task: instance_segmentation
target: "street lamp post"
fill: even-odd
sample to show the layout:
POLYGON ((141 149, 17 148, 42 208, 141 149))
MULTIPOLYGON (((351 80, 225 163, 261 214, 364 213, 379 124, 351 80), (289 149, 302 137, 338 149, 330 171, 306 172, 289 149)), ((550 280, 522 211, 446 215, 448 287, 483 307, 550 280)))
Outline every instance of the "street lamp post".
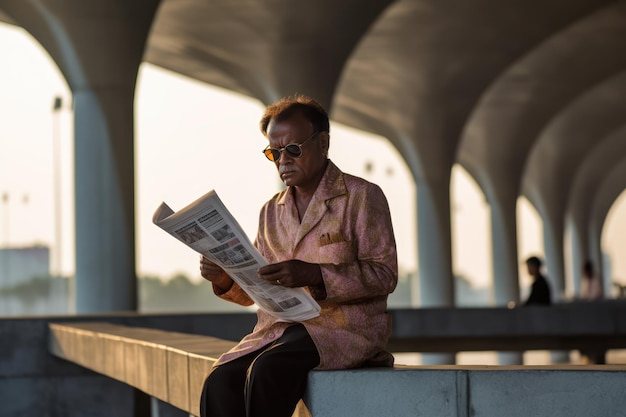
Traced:
POLYGON ((10 225, 9 216, 9 193, 5 191, 2 195, 2 199, 4 215, 3 217, 4 223, 4 247, 8 249, 9 245, 9 240, 10 240, 9 236, 10 232, 9 229, 10 225))
POLYGON ((62 273, 61 270, 62 238, 61 193, 61 163, 60 159, 61 155, 60 134, 60 112, 62 109, 62 98, 58 96, 54 98, 53 111, 53 170, 55 213, 55 238, 54 263, 53 276, 61 277, 62 273))
MULTIPOLYGON (((9 195, 7 191, 2 194, 3 215, 4 225, 4 246, 1 258, 2 264, 2 270, 0 273, 0 288, 8 287, 10 283, 8 273, 9 275, 9 223, 9 195)), ((10 313, 9 302, 5 301, 1 303, 5 306, 2 312, 2 315, 6 315, 10 313)))

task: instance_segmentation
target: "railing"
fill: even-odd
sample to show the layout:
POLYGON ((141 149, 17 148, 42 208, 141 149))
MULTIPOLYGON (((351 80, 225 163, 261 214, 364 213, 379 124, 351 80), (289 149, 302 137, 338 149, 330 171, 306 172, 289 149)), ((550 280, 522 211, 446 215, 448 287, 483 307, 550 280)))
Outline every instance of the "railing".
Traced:
POLYGON ((626 349, 626 300, 608 300, 603 302, 581 302, 558 304, 550 306, 536 306, 511 309, 501 308, 440 308, 418 309, 392 309, 394 327, 388 347, 391 352, 440 352, 485 351, 568 350, 580 349, 591 350, 626 349))

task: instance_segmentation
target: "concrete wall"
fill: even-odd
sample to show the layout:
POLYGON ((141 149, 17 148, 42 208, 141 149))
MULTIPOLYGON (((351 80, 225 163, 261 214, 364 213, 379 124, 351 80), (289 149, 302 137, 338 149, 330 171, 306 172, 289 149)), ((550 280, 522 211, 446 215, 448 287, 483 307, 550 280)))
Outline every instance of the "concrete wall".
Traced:
MULTIPOLYGON (((48 322, 103 320, 123 324, 202 334, 214 334, 224 339, 237 340, 251 328, 255 321, 255 316, 250 314, 198 315, 187 314, 175 315, 120 315, 109 316, 68 316, 32 318, 13 318, 0 320, 0 417, 101 417, 125 417, 149 415, 150 399, 129 386, 53 356, 48 352, 48 322)), ((167 417, 166 411, 172 408, 161 404, 161 417, 167 417)))
POLYGON ((132 417, 134 408, 134 391, 131 387, 94 373, 76 365, 53 357, 47 350, 47 320, 10 319, 0 321, 0 416, 6 417, 36 416, 41 417, 61 416, 70 417, 101 416, 132 417))

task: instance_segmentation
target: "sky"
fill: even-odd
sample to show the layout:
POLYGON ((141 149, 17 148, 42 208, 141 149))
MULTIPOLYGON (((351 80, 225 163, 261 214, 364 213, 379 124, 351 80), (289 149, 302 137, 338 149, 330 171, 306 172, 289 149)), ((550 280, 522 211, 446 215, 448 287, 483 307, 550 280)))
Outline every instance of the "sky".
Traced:
MULTIPOLYGON (((137 269, 139 276, 154 275, 167 278, 180 272, 198 280, 198 255, 151 223, 152 213, 163 200, 176 210, 214 188, 252 240, 255 236, 259 207, 281 187, 275 168, 261 153, 267 142, 257 127, 264 108, 258 101, 192 80, 147 64, 142 64, 138 77, 135 108, 136 210, 137 269)), ((73 190, 73 124, 70 91, 59 71, 42 48, 22 29, 0 23, 0 197, 0 246, 16 247, 42 243, 51 247, 52 269, 72 276, 74 269, 73 190), (62 98, 63 107, 53 112, 54 97, 62 98)), ((417 269, 416 226, 416 188, 409 171, 398 152, 383 138, 331 122, 330 157, 342 170, 379 184, 389 200, 398 247, 400 268, 405 272, 417 269)), ((451 189, 454 272, 468 277, 476 286, 488 285, 491 275, 489 207, 476 185, 463 169, 457 166, 453 170, 451 189)), ((626 193, 622 193, 607 219, 602 244, 612 258, 614 275, 626 285, 626 259, 623 255, 626 237, 626 193)), ((542 226, 537 214, 527 200, 520 198, 518 205, 518 244, 520 261, 530 255, 543 253, 542 226)), ((521 285, 530 285, 525 271, 520 269, 521 285)))

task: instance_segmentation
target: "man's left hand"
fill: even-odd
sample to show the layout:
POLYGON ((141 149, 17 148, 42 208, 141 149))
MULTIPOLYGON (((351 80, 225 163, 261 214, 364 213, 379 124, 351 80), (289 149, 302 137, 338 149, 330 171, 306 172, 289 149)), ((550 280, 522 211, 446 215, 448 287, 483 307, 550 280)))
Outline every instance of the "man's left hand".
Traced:
POLYGON ((261 278, 275 285, 279 285, 287 287, 293 287, 316 286, 323 284, 323 280, 319 264, 314 264, 294 259, 264 266, 259 268, 257 272, 261 278))

